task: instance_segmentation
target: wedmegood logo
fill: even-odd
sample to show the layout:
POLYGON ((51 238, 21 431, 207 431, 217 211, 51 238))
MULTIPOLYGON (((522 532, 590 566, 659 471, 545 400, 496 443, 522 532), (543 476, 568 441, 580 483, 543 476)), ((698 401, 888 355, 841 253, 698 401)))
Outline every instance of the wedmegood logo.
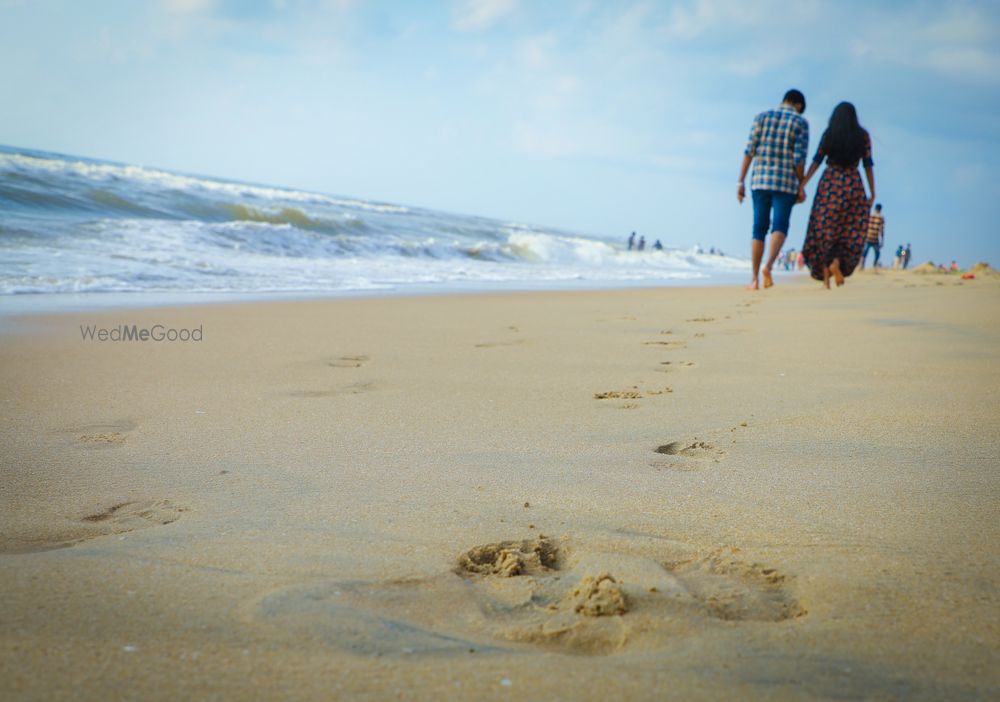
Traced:
POLYGON ((134 325, 120 325, 109 328, 100 328, 95 325, 80 325, 81 336, 84 341, 113 342, 199 342, 203 340, 203 325, 193 328, 173 328, 158 324, 148 327, 142 327, 134 325))

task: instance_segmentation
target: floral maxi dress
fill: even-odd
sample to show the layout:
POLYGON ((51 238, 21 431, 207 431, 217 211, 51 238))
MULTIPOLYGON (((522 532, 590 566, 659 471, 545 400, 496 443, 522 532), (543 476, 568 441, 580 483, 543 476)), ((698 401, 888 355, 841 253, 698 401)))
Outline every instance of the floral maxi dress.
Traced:
MULTIPOLYGON (((847 168, 828 162, 819 183, 812 207, 802 254, 813 278, 822 281, 824 268, 830 265, 834 259, 838 259, 840 269, 844 276, 850 276, 860 261, 866 236, 870 209, 870 203, 863 186, 857 162, 847 168)), ((866 166, 872 166, 870 139, 866 138, 865 151, 861 162, 866 166)), ((814 161, 821 161, 825 156, 821 146, 814 157, 814 161)))

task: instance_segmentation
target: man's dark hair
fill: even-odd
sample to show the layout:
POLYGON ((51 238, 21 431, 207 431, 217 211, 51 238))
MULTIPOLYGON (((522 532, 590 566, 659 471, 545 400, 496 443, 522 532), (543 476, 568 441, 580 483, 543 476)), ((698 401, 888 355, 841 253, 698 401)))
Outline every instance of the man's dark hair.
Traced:
POLYGON ((881 211, 882 207, 881 203, 877 203, 875 206, 875 208, 877 211, 881 211))
POLYGON ((796 89, 789 89, 784 96, 783 101, 784 102, 794 105, 801 105, 802 107, 801 113, 804 113, 806 106, 806 99, 802 92, 796 89))

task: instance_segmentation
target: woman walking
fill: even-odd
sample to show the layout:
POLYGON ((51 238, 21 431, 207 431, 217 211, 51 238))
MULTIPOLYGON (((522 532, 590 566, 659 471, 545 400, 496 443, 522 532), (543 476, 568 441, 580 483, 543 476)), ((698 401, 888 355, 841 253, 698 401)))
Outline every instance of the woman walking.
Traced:
POLYGON ((843 285, 845 277, 850 276, 860 261, 867 230, 870 209, 875 197, 875 187, 869 133, 859 124, 855 108, 850 102, 841 102, 834 110, 803 183, 807 184, 825 158, 828 164, 821 177, 813 203, 802 253, 813 278, 823 281, 824 286, 829 290, 831 276, 838 286, 843 285), (863 164, 870 193, 866 195, 858 169, 859 161, 863 164))

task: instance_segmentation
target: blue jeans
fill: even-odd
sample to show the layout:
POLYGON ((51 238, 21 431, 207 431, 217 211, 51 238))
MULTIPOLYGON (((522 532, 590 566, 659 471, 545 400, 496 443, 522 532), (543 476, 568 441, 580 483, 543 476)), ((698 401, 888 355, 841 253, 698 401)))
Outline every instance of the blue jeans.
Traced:
POLYGON ((863 266, 868 254, 869 250, 874 249, 874 258, 873 265, 877 267, 880 257, 880 247, 877 242, 871 241, 867 241, 864 250, 862 258, 862 266, 863 266))
POLYGON ((751 190, 754 209, 753 240, 764 241, 770 220, 772 232, 780 232, 787 235, 789 226, 791 210, 795 202, 797 194, 771 190, 751 190))

